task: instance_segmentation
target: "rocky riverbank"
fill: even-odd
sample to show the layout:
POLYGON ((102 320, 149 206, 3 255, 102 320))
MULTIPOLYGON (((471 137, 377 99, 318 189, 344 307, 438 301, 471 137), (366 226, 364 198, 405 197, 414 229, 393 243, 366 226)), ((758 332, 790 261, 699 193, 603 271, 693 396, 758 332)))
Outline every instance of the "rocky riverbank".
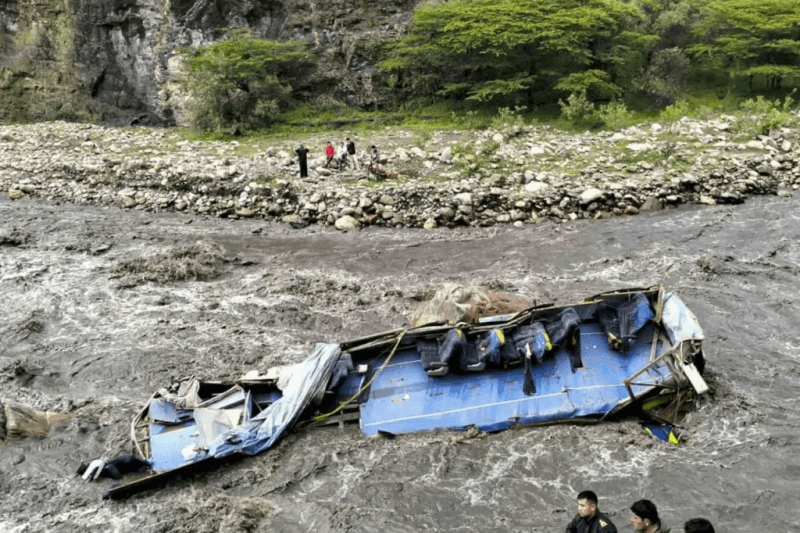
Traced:
POLYGON ((354 139, 360 151, 361 170, 323 168, 326 137, 318 134, 268 141, 247 140, 226 142, 185 140, 179 130, 110 127, 61 122, 0 126, 0 188, 15 199, 31 196, 56 201, 154 211, 177 211, 224 218, 260 217, 301 227, 316 224, 351 229, 371 225, 426 228, 507 224, 521 225, 547 220, 559 221, 629 215, 691 203, 742 203, 749 195, 770 194, 791 195, 800 185, 800 155, 796 128, 781 128, 766 136, 747 135, 740 118, 721 116, 711 120, 683 119, 671 125, 649 124, 616 132, 569 134, 547 126, 503 126, 485 131, 418 133, 389 128, 377 133, 337 132, 330 137, 337 146, 346 134, 354 139), (376 180, 367 177, 367 147, 376 143, 385 169, 398 173, 398 179, 376 180), (309 177, 300 179, 294 149, 301 141, 310 148, 309 177))

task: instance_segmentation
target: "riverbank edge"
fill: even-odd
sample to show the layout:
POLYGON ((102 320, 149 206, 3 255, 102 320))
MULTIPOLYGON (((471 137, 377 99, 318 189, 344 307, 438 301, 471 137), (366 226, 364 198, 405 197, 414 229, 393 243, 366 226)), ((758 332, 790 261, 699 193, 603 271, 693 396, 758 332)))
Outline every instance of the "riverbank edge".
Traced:
POLYGON ((771 194, 790 196, 800 185, 800 161, 796 128, 781 128, 767 136, 745 136, 736 117, 722 115, 709 120, 685 118, 667 127, 650 123, 615 132, 571 134, 546 126, 513 126, 477 131, 438 131, 422 137, 403 129, 387 128, 381 133, 351 134, 361 152, 357 169, 352 164, 341 171, 325 167, 323 152, 327 137, 315 134, 296 139, 261 143, 184 140, 171 129, 119 128, 63 122, 0 126, 0 189, 14 199, 30 197, 52 201, 156 211, 170 211, 232 219, 260 218, 301 227, 319 225, 349 230, 372 225, 425 228, 513 224, 520 227, 531 223, 625 216, 687 204, 737 204, 754 195, 771 194), (398 179, 375 180, 367 171, 369 144, 380 146, 379 165, 398 179), (309 176, 300 179, 295 149, 300 143, 313 148, 309 161, 309 176))

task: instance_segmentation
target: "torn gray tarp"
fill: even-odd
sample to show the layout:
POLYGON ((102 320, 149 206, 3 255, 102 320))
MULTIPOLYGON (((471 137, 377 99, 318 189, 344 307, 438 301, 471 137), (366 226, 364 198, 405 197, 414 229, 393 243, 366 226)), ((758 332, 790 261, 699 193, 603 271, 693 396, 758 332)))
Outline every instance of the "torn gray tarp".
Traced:
POLYGON ((676 294, 669 292, 665 294, 664 300, 662 320, 663 324, 672 346, 676 346, 681 342, 689 340, 703 340, 704 336, 703 332, 696 317, 676 294))
POLYGON ((223 457, 239 451, 247 455, 254 455, 269 449, 292 425, 313 399, 323 394, 341 352, 338 344, 325 344, 321 343, 316 346, 314 354, 298 366, 283 391, 283 396, 250 420, 219 435, 208 445, 207 450, 199 453, 197 459, 208 457, 223 457))

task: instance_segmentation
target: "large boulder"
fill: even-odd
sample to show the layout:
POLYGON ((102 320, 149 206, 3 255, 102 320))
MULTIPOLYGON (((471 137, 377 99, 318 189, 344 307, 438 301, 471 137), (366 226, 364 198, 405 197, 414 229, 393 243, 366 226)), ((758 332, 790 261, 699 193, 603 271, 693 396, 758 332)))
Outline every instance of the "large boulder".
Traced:
POLYGON ((345 231, 359 228, 359 224, 358 220, 348 215, 346 215, 336 220, 335 227, 339 230, 345 231))

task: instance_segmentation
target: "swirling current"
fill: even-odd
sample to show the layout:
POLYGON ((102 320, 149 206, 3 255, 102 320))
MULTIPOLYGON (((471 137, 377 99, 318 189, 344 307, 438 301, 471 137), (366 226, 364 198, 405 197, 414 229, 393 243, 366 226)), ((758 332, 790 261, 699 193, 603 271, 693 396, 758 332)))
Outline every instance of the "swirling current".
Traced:
POLYGON ((73 531, 478 532, 560 532, 576 512, 575 494, 591 488, 620 531, 631 530, 628 508, 643 497, 655 501, 665 526, 679 532, 685 519, 704 515, 721 531, 800 532, 796 500, 800 467, 800 411, 795 403, 800 389, 800 219, 795 198, 759 197, 738 206, 696 206, 618 219, 455 230, 368 229, 345 233, 326 228, 296 230, 278 224, 54 204, 41 201, 0 199, 0 398, 70 415, 42 439, 18 440, 0 446, 0 530, 10 532, 73 531), (251 370, 303 360, 319 340, 336 342, 402 326, 421 297, 443 282, 476 283, 524 295, 540 302, 568 303, 606 290, 661 284, 678 293, 697 316, 705 332, 706 378, 711 388, 685 420, 680 447, 650 439, 634 421, 518 428, 495 434, 444 431, 387 438, 365 438, 356 427, 293 431, 273 450, 115 502, 99 498, 107 484, 83 482, 74 472, 79 462, 129 449, 129 420, 156 389, 186 375, 229 380, 251 370), (212 250, 209 274, 183 266, 165 270, 167 280, 136 276, 132 261, 138 258, 176 257, 197 243, 212 250))

